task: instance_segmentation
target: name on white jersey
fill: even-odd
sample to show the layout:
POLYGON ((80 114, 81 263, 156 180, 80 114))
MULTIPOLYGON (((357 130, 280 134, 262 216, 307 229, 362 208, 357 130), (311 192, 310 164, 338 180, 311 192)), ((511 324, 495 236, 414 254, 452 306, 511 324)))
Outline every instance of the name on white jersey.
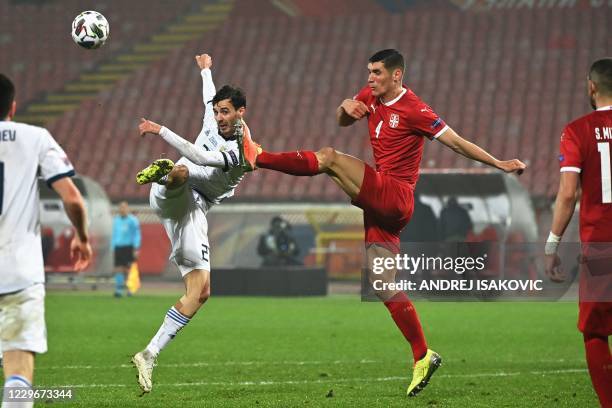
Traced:
POLYGON ((0 142, 7 142, 11 141, 11 142, 16 140, 16 130, 12 130, 6 129, 1 131, 0 134, 0 142))
POLYGON ((612 127, 604 127, 600 128, 596 127, 595 130, 595 136, 597 140, 612 140, 612 127))

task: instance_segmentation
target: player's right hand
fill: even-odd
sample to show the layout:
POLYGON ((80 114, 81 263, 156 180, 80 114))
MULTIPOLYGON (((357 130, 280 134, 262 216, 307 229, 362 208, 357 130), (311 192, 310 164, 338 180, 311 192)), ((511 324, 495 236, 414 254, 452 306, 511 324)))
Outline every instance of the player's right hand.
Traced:
POLYGON ((348 115, 354 119, 358 120, 364 117, 368 112, 368 108, 363 102, 351 99, 345 99, 341 105, 342 108, 346 113, 348 115))
POLYGON ((561 262, 559 257, 556 253, 551 255, 545 255, 545 274, 549 277, 551 281, 559 283, 564 282, 566 278, 565 274, 561 268, 561 262))
POLYGON ((71 252, 71 259, 75 262, 74 265, 75 271, 79 272, 82 271, 88 267, 91 261, 92 253, 92 249, 89 242, 82 242, 76 235, 71 242, 70 250, 71 252))
POLYGON ((511 159, 513 160, 501 161, 498 164, 498 168, 502 170, 507 173, 510 173, 515 172, 519 175, 521 175, 527 167, 524 163, 517 159, 511 159))
POLYGON ((146 119, 141 117, 141 121, 139 125, 140 136, 142 137, 146 135, 148 133, 159 135, 162 126, 152 121, 146 119))
POLYGON ((206 54, 202 54, 200 55, 196 55, 195 58, 197 64, 200 69, 200 70, 207 69, 211 68, 212 64, 212 59, 210 55, 206 54))

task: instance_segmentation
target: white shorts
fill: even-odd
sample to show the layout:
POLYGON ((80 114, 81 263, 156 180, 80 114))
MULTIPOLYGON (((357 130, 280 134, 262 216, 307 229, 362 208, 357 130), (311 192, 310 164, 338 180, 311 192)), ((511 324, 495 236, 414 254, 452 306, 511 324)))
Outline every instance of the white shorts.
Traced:
POLYGON ((0 295, 0 349, 4 352, 12 350, 20 350, 29 351, 37 353, 45 353, 47 349, 46 328, 44 312, 44 307, 45 289, 44 284, 40 283, 29 287, 18 292, 4 295, 0 295))
POLYGON ((206 215, 209 208, 207 203, 194 191, 186 184, 175 190, 168 190, 163 186, 153 183, 150 193, 150 205, 160 218, 170 240, 172 248, 169 259, 176 264, 182 276, 196 269, 210 271, 210 248, 208 238, 208 226, 206 215))

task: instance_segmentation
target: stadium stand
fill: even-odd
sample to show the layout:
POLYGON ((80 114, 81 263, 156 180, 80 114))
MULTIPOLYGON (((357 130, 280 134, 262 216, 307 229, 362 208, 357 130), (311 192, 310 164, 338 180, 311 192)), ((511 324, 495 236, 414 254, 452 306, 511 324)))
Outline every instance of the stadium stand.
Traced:
MULTIPOLYGON (((606 31, 612 8, 574 8, 467 10, 450 7, 429 7, 419 2, 417 7, 387 8, 379 2, 360 0, 353 8, 340 2, 323 15, 301 2, 235 0, 232 15, 219 28, 196 37, 171 50, 167 57, 151 62, 47 125, 74 159, 78 170, 99 180, 113 198, 147 199, 148 189, 134 185, 132 176, 152 159, 162 156, 177 157, 161 140, 139 140, 136 128, 140 116, 159 121, 186 137, 194 138, 201 126, 202 107, 200 81, 192 56, 205 51, 214 57, 214 77, 216 84, 233 83, 245 88, 249 102, 247 119, 256 139, 270 150, 314 149, 328 145, 368 161, 371 156, 365 123, 341 130, 335 124, 334 110, 344 97, 352 97, 366 81, 366 59, 377 49, 394 47, 403 51, 408 61, 405 83, 426 101, 457 131, 501 157, 519 156, 532 166, 521 180, 535 196, 548 196, 556 192, 558 136, 566 122, 590 111, 584 89, 584 73, 593 59, 611 53, 612 39, 606 31)), ((344 200, 343 194, 328 180, 298 179, 270 172, 255 172, 237 191, 238 200, 344 200)), ((470 167, 474 165, 436 143, 427 143, 422 167, 470 167)), ((185 0, 165 16, 145 10, 164 20, 153 26, 142 15, 130 21, 147 23, 124 31, 139 32, 128 37, 132 45, 190 8, 185 0)), ((17 84, 28 83, 26 100, 34 97, 50 78, 42 75, 43 64, 18 73, 17 84)), ((63 49, 50 51, 58 61, 77 59, 84 53, 68 41, 61 42, 63 49)), ((57 62, 52 64, 53 81, 66 81, 79 72, 57 62)), ((127 45, 113 37, 109 44, 110 52, 127 45)), ((129 21, 114 22, 110 12, 111 27, 124 27, 129 21)), ((122 7, 138 10, 137 2, 126 2, 122 7)), ((91 53, 89 64, 106 56, 91 53)), ((26 37, 32 34, 22 30, 18 34, 26 37)))
POLYGON ((96 7, 111 23, 111 40, 102 48, 93 52, 88 52, 78 47, 71 41, 70 28, 72 21, 83 9, 83 3, 77 0, 22 2, 0 1, 0 55, 2 55, 2 70, 13 78, 19 89, 19 103, 24 104, 40 97, 42 92, 48 92, 59 89, 68 81, 78 77, 85 70, 90 70, 116 53, 148 37, 162 25, 171 21, 191 6, 191 0, 179 0, 173 3, 173 7, 164 7, 165 13, 158 12, 165 3, 161 0, 146 1, 138 0, 119 2, 97 2, 96 7), (32 55, 37 55, 40 60, 32 61, 32 55), (46 44, 41 48, 41 41, 46 44), (30 24, 22 24, 26 20, 30 24))

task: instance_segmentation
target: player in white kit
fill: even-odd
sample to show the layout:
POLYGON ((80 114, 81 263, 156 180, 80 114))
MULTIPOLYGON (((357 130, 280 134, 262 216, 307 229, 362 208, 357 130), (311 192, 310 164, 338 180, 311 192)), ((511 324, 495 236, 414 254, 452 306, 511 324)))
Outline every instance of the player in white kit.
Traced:
POLYGON ((161 137, 180 152, 183 157, 175 165, 168 159, 157 160, 137 175, 137 183, 142 184, 152 182, 150 193, 150 204, 160 218, 172 245, 170 260, 176 264, 184 280, 186 291, 174 306, 169 309, 160 328, 145 349, 135 355, 132 360, 138 371, 138 382, 143 392, 150 392, 152 388, 152 371, 158 354, 190 320, 210 296, 210 248, 208 240, 206 214, 212 206, 233 195, 245 172, 239 146, 243 137, 250 137, 248 129, 242 120, 246 107, 246 100, 242 90, 225 85, 216 93, 211 73, 212 59, 206 54, 195 57, 203 79, 203 99, 205 106, 203 127, 193 145, 167 128, 145 119, 139 125, 140 134, 152 133, 161 137))
POLYGON ((5 76, 0 73, 0 349, 3 353, 4 387, 2 407, 23 407, 32 406, 33 402, 10 402, 11 388, 32 388, 35 354, 47 352, 46 330, 44 314, 45 281, 39 218, 38 172, 61 197, 66 213, 77 231, 71 245, 71 252, 75 262, 75 270, 80 271, 87 267, 91 258, 91 249, 88 239, 86 211, 81 194, 70 178, 74 173, 73 167, 63 150, 46 129, 12 121, 16 108, 14 84, 5 76))

